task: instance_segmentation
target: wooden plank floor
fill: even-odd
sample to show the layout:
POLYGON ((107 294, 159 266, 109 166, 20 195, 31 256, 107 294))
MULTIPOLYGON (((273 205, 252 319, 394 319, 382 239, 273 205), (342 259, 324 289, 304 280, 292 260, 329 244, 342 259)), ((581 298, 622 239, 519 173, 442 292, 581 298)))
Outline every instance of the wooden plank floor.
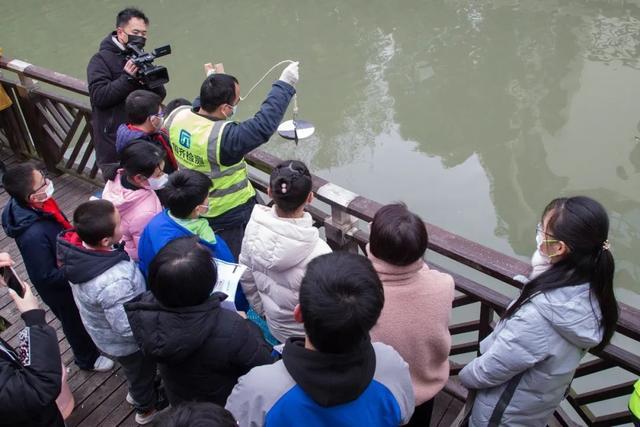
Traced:
MULTIPOLYGON (((42 302, 41 307, 46 309, 46 320, 57 332, 62 360, 68 371, 68 382, 75 399, 75 409, 67 421, 68 427, 81 426, 135 426, 133 409, 125 400, 127 392, 126 380, 119 366, 110 373, 96 373, 79 370, 73 362, 73 355, 62 331, 60 323, 42 302)), ((75 207, 90 197, 98 188, 84 180, 68 175, 52 178, 55 188, 55 197, 62 210, 70 218, 75 207)), ((4 287, 0 287, 0 316, 12 324, 0 335, 12 345, 16 345, 17 335, 24 325, 16 308, 4 287)), ((462 407, 462 403, 442 391, 436 398, 431 426, 449 426, 462 407)), ((0 252, 9 252, 16 263, 16 269, 21 278, 28 279, 25 267, 15 242, 0 229, 0 252)), ((15 162, 14 157, 5 150, 0 150, 0 159, 8 166, 15 162)), ((0 189, 0 210, 4 209, 8 199, 7 193, 0 189)))

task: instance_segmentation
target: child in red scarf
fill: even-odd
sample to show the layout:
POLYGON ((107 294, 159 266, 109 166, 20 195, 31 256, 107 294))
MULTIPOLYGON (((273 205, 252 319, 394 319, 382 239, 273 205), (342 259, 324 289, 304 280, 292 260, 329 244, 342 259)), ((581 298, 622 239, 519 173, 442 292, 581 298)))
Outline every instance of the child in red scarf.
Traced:
POLYGON ((42 299, 60 321, 65 335, 73 351, 76 364, 82 369, 88 370, 105 371, 113 369, 113 361, 102 356, 85 329, 76 306, 68 281, 57 265, 56 254, 56 244, 57 234, 72 227, 53 198, 54 187, 52 181, 46 178, 45 174, 29 162, 10 166, 3 177, 4 188, 11 197, 2 214, 2 226, 7 235, 15 240, 25 265, 29 277, 42 299))

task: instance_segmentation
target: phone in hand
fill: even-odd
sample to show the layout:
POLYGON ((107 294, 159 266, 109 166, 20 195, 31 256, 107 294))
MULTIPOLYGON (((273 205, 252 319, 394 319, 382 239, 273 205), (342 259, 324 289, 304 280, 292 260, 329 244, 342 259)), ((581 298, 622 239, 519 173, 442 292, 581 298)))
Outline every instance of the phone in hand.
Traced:
POLYGON ((24 298, 24 289, 22 283, 13 267, 9 266, 0 268, 0 272, 5 285, 16 292, 20 298, 24 298))

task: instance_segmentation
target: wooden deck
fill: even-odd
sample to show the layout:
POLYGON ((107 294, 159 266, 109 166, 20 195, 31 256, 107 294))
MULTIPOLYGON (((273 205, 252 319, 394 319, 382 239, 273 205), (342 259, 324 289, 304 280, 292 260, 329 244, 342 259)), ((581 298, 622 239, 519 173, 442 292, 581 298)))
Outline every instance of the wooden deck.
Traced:
MULTIPOLYGON (((124 400, 127 393, 126 380, 119 367, 109 373, 96 373, 79 370, 73 362, 73 356, 68 343, 62 332, 60 323, 46 307, 41 305, 47 309, 46 316, 47 321, 57 332, 62 360, 68 371, 68 382, 75 398, 75 409, 67 421, 67 426, 135 426, 133 408, 124 400)), ((67 175, 52 178, 55 186, 55 197, 63 211, 70 217, 76 206, 90 197, 98 188, 82 179, 67 175)), ((4 288, 0 288, 0 316, 12 324, 0 335, 12 345, 16 345, 17 334, 24 326, 18 312, 4 288)), ((448 394, 442 392, 436 398, 431 426, 450 426, 462 407, 462 403, 448 394)), ((22 259, 13 239, 9 238, 0 229, 0 252, 9 252, 16 263, 16 270, 23 279, 28 278, 22 259)), ((8 166, 17 160, 6 150, 0 152, 0 159, 8 166)), ((0 209, 3 209, 8 200, 7 194, 0 190, 0 209)))

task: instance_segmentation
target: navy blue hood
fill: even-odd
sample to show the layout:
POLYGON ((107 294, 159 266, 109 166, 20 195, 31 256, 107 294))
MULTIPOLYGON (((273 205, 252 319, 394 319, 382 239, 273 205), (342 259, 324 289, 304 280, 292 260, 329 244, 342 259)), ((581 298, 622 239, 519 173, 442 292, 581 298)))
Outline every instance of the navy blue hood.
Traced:
POLYGON ((112 251, 96 251, 85 248, 76 232, 73 229, 61 232, 57 239, 57 258, 59 266, 68 280, 73 283, 83 283, 91 280, 113 267, 121 261, 128 261, 131 260, 121 245, 112 251))
POLYGON ((51 215, 20 205, 13 197, 7 204, 2 214, 2 224, 5 234, 14 239, 18 237, 32 225, 39 220, 50 217, 51 215))
POLYGON ((144 139, 148 134, 142 130, 136 129, 130 129, 126 123, 120 125, 117 130, 116 143, 116 152, 121 153, 131 141, 138 139, 144 139))

